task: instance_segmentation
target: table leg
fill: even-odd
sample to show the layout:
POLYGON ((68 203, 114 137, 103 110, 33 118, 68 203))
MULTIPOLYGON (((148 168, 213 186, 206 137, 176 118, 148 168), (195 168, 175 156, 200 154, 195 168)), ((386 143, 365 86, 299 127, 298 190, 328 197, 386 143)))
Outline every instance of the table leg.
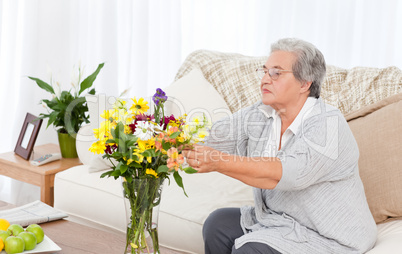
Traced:
POLYGON ((42 176, 41 183, 41 201, 51 206, 53 206, 53 193, 51 183, 51 176, 49 175, 44 175, 46 176, 42 176))

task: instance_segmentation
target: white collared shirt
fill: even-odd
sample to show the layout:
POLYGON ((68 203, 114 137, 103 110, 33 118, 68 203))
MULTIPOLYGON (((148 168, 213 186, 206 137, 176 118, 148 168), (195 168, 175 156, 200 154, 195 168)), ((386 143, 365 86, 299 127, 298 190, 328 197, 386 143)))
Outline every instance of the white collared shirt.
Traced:
POLYGON ((317 101, 317 98, 312 97, 308 97, 305 103, 300 111, 294 120, 288 128, 287 128, 282 136, 282 141, 281 138, 281 126, 282 124, 281 119, 277 111, 268 105, 262 105, 258 108, 269 118, 273 118, 272 126, 266 148, 264 152, 264 157, 276 157, 277 153, 279 150, 280 143, 283 148, 285 145, 292 136, 297 134, 299 128, 302 123, 302 119, 307 117, 314 105, 317 101))

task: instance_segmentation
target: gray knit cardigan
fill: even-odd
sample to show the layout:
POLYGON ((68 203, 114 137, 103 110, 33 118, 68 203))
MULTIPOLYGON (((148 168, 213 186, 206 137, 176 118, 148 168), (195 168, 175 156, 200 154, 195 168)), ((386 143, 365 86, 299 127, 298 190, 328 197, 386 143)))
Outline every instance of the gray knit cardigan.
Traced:
MULTIPOLYGON (((357 144, 349 127, 340 111, 318 99, 307 117, 303 117, 302 122, 298 130, 277 154, 282 163, 283 172, 281 180, 273 190, 254 188, 255 207, 241 207, 241 225, 245 234, 235 241, 236 249, 248 242, 259 242, 268 244, 282 253, 363 253, 372 248, 375 243, 377 234, 377 227, 368 207, 362 182, 359 175, 358 164, 359 153, 357 144)), ((218 150, 232 154, 251 157, 262 157, 265 149, 271 127, 272 119, 261 111, 262 101, 243 109, 226 118, 219 121, 214 124, 206 144, 218 150)))

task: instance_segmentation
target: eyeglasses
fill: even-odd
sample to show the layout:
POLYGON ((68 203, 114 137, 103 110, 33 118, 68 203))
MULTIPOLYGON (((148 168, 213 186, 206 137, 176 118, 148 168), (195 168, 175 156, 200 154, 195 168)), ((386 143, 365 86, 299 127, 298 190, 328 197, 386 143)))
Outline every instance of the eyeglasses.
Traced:
POLYGON ((288 73, 292 73, 292 71, 279 69, 275 68, 265 69, 267 68, 260 68, 256 69, 257 76, 261 79, 267 74, 269 74, 269 75, 272 80, 277 80, 282 73, 284 72, 288 73))

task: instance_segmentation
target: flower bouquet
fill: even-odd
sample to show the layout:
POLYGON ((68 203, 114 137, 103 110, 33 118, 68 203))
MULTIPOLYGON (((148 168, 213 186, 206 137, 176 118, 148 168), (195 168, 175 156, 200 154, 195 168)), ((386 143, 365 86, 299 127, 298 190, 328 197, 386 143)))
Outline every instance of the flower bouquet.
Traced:
POLYGON ((132 106, 128 108, 126 100, 117 99, 112 109, 106 111, 100 116, 106 120, 100 124, 100 128, 94 130, 95 136, 98 140, 89 148, 91 152, 104 154, 103 158, 109 159, 113 166, 110 171, 105 172, 101 177, 107 177, 121 178, 124 196, 129 213, 129 222, 127 228, 127 238, 125 251, 131 253, 159 253, 159 247, 157 227, 157 215, 156 211, 159 206, 163 182, 172 173, 176 182, 183 190, 186 195, 182 179, 179 172, 193 173, 197 171, 187 165, 181 152, 183 147, 202 142, 207 135, 210 124, 205 117, 197 117, 186 123, 185 116, 176 117, 172 115, 164 116, 164 105, 168 96, 159 88, 153 97, 154 107, 154 114, 148 114, 149 107, 148 102, 141 98, 137 100, 134 96, 132 106))

